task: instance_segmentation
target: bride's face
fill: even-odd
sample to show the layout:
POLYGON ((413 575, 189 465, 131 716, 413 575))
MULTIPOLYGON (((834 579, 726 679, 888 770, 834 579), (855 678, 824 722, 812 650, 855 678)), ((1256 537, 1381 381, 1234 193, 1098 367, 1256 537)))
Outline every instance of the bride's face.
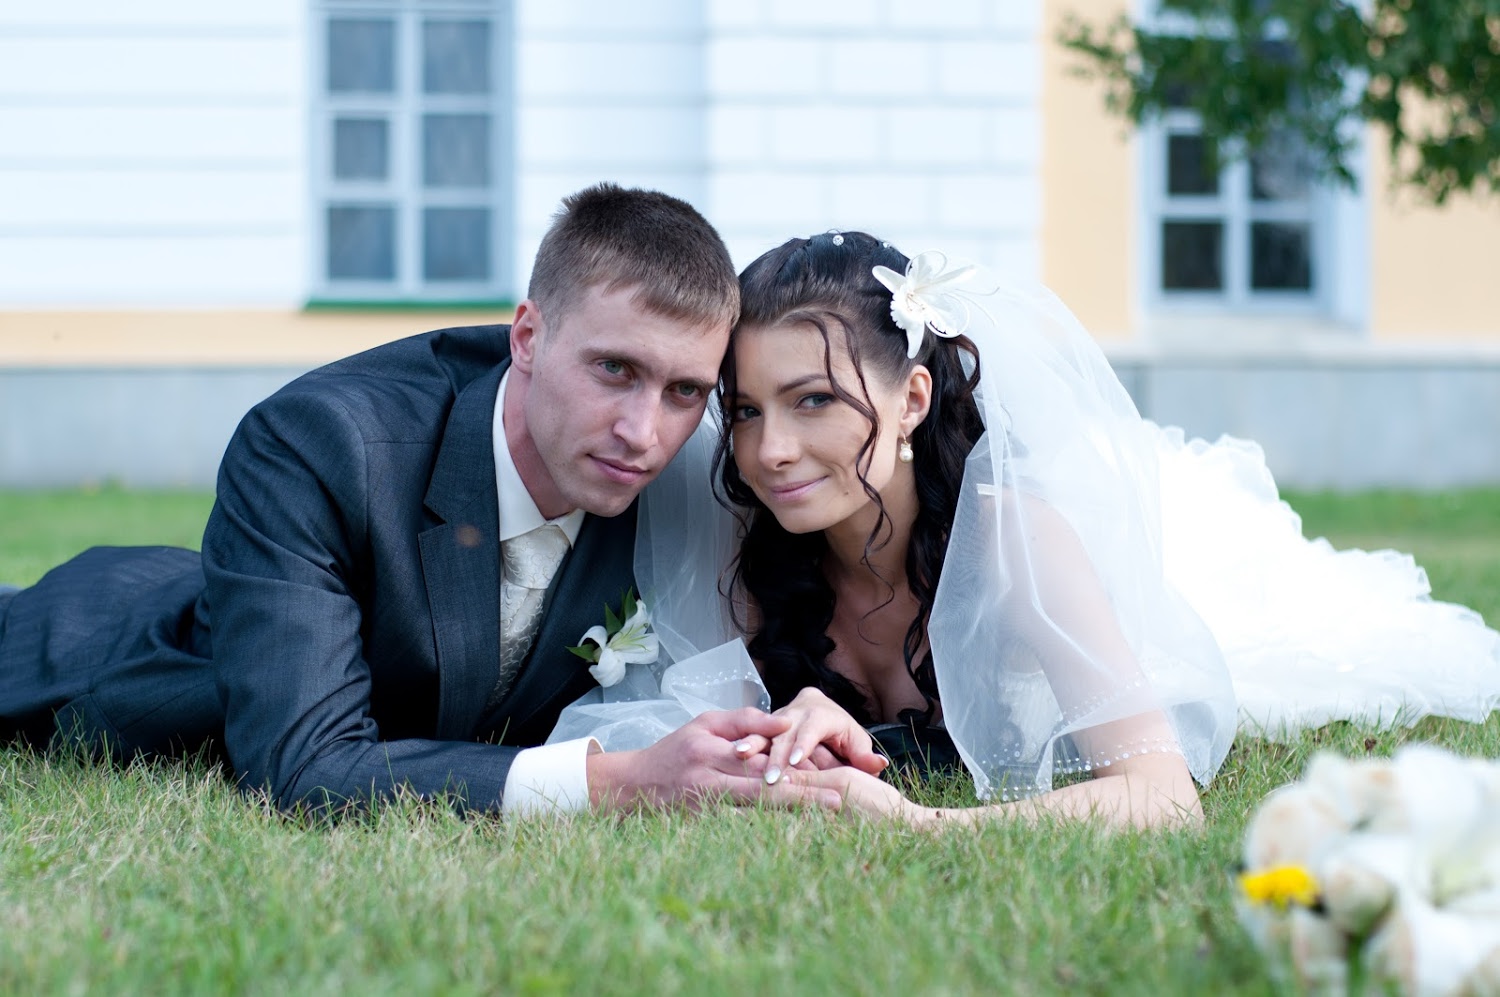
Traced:
POLYGON ((898 437, 916 425, 925 409, 925 399, 914 414, 908 383, 885 385, 874 371, 865 370, 870 405, 878 416, 880 430, 873 446, 860 456, 872 424, 865 415, 839 398, 828 378, 830 368, 838 388, 857 399, 864 395, 838 326, 831 331, 829 364, 825 365, 823 334, 809 322, 739 330, 733 340, 737 389, 731 403, 733 456, 742 478, 788 532, 805 533, 831 528, 872 506, 859 475, 884 498, 894 479, 911 488, 910 465, 897 463, 898 437))

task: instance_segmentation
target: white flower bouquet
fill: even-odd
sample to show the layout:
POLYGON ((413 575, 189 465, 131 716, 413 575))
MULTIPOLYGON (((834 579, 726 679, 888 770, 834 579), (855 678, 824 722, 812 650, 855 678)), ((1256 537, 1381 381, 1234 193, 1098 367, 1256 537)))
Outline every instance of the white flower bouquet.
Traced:
POLYGON ((1301 780, 1271 793, 1252 817, 1244 842, 1240 919, 1258 945, 1304 989, 1316 993, 1403 993, 1427 996, 1500 993, 1500 765, 1423 746, 1405 748, 1392 759, 1351 760, 1330 754, 1315 756, 1301 780))

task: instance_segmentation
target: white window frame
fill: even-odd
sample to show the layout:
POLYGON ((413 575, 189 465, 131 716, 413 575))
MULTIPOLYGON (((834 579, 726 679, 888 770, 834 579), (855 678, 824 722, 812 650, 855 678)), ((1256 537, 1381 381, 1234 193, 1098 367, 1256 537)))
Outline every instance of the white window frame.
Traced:
POLYGON ((513 25, 511 0, 310 0, 309 215, 308 284, 311 304, 491 304, 512 299, 514 211, 513 104, 513 25), (482 17, 490 22, 490 95, 422 94, 422 21, 431 17, 482 17), (490 115, 490 184, 484 189, 427 189, 422 186, 421 116, 428 112, 477 112, 490 115), (395 91, 392 95, 328 93, 328 21, 342 17, 390 19, 395 22, 395 91), (328 276, 327 209, 343 205, 390 204, 396 212, 395 275, 391 281, 332 279, 328 276), (444 206, 483 207, 491 211, 489 281, 426 280, 423 275, 423 209, 444 206), (339 116, 382 116, 388 121, 388 178, 383 181, 336 180, 333 175, 334 122, 339 116))
MULTIPOLYGON (((1366 146, 1363 128, 1349 135, 1354 148, 1349 163, 1359 188, 1352 191, 1330 180, 1313 180, 1306 203, 1251 200, 1249 161, 1225 155, 1216 196, 1168 196, 1168 136, 1202 130, 1200 120, 1192 110, 1175 109, 1136 130, 1139 219, 1136 268, 1147 329, 1175 341, 1179 333, 1198 343, 1214 336, 1200 319, 1232 319, 1253 339, 1274 331, 1276 340, 1309 332, 1346 334, 1367 330, 1369 313, 1369 269, 1366 146), (1166 290, 1163 285, 1163 223, 1176 220, 1214 219, 1223 222, 1223 291, 1166 290), (1253 221, 1306 221, 1310 227, 1310 259, 1311 290, 1251 290, 1250 227, 1253 221)), ((1158 12, 1156 0, 1136 0, 1136 17, 1150 19, 1156 30, 1189 33, 1195 28, 1192 19, 1158 12)))
POLYGON ((1198 134, 1201 130, 1195 113, 1175 110, 1141 131, 1144 188, 1141 199, 1148 222, 1145 227, 1148 304, 1155 311, 1228 311, 1272 315, 1322 315, 1328 313, 1333 240, 1329 237, 1331 190, 1326 182, 1312 182, 1304 201, 1254 201, 1251 196, 1250 163, 1242 158, 1224 163, 1219 172, 1217 194, 1194 196, 1168 194, 1168 140, 1174 134, 1198 134), (1215 221, 1223 224, 1222 255, 1223 291, 1165 289, 1163 266, 1163 225, 1169 221, 1215 221), (1250 233, 1253 222, 1301 222, 1309 225, 1311 289, 1251 289, 1250 233))

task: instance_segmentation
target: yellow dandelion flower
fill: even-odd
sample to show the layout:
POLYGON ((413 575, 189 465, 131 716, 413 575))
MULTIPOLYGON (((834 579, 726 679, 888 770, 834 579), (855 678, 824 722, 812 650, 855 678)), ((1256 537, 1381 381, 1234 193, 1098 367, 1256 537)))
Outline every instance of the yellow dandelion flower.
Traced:
POLYGON ((1240 886, 1249 902, 1260 904, 1272 904, 1283 910, 1293 904, 1305 907, 1312 907, 1318 902, 1319 886, 1316 879, 1309 870, 1300 866, 1291 865, 1278 867, 1259 872, 1247 872, 1239 875, 1240 886))

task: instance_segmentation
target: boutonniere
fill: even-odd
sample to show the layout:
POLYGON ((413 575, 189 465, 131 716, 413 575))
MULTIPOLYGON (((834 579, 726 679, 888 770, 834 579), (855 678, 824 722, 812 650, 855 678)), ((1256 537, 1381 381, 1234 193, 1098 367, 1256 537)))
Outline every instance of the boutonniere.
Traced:
POLYGON ((619 614, 605 605, 605 624, 592 626, 582 637, 579 645, 566 648, 571 653, 592 663, 588 671, 603 687, 612 686, 623 679, 628 663, 655 663, 659 654, 659 640, 650 627, 651 619, 646 603, 637 597, 633 588, 625 593, 619 614))

